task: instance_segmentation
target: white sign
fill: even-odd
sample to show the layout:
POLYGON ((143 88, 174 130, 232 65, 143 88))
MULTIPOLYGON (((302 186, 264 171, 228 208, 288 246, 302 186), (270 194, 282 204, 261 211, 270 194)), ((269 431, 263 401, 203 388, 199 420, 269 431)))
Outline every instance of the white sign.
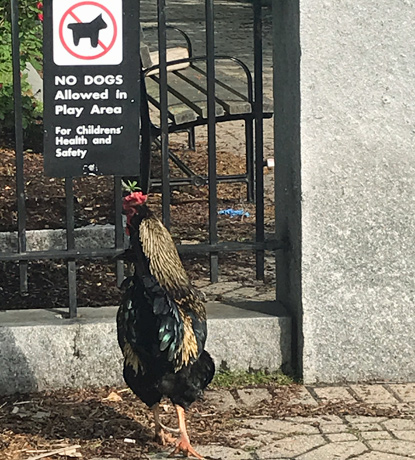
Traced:
POLYGON ((67 1, 59 0, 53 0, 53 60, 56 65, 64 66, 117 65, 123 61, 122 0, 110 0, 86 1, 72 0, 67 1))

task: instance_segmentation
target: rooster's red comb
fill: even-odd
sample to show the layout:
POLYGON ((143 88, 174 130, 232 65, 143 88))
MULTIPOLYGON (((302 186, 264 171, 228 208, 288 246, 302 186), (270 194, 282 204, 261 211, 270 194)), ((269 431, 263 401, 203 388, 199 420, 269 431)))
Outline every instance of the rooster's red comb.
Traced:
POLYGON ((141 191, 137 191, 139 192, 134 192, 124 197, 123 204, 123 208, 125 209, 130 207, 144 204, 147 201, 148 195, 143 194, 141 191))

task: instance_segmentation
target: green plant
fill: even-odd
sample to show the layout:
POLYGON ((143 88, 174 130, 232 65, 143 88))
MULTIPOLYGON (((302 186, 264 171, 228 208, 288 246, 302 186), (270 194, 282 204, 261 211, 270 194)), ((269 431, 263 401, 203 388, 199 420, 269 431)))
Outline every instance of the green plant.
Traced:
POLYGON ((132 193, 136 191, 140 191, 142 189, 138 186, 138 182, 136 181, 132 181, 128 180, 127 182, 122 181, 122 185, 124 190, 130 193, 132 193))
POLYGON ((252 372, 242 371, 219 370, 216 374, 211 385, 218 388, 239 388, 248 386, 269 385, 287 385, 293 383, 293 379, 279 371, 275 372, 259 371, 252 372))
MULTIPOLYGON (((37 122, 42 114, 42 104, 34 98, 25 71, 27 63, 31 63, 36 70, 41 70, 42 52, 42 15, 41 10, 43 6, 41 2, 36 3, 32 0, 19 0, 19 27, 20 49, 20 70, 21 74, 23 125, 24 129, 28 129, 30 125, 37 122)), ((11 31, 11 13, 9 0, 4 0, 0 5, 0 100, 0 126, 6 131, 12 130, 14 126, 13 79, 11 31)))

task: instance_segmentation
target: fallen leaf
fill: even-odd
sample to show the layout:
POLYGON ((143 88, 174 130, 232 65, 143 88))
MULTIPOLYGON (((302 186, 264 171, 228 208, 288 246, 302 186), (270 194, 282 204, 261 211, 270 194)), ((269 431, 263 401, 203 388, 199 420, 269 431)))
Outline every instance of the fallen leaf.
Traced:
POLYGON ((122 400, 122 398, 119 394, 115 392, 111 392, 107 397, 102 400, 107 401, 118 402, 122 400))

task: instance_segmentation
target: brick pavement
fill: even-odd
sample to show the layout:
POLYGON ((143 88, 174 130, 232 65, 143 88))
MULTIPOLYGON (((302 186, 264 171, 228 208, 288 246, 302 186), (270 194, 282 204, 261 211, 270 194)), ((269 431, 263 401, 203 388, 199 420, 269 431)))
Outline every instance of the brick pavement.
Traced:
MULTIPOLYGON (((375 384, 322 387, 302 387, 298 397, 291 403, 308 405, 316 408, 327 403, 369 404, 373 407, 396 409, 403 415, 391 416, 327 415, 322 415, 303 417, 288 417, 276 419, 265 417, 245 418, 229 436, 232 441, 233 448, 219 445, 203 445, 195 446, 197 451, 207 459, 246 460, 346 460, 350 459, 367 460, 401 460, 415 458, 415 384, 375 384)), ((238 397, 234 398, 231 392, 225 390, 208 392, 207 397, 212 405, 221 410, 237 407, 252 406, 271 396, 265 388, 249 390, 238 390, 238 397)), ((159 453, 149 456, 150 459, 165 459, 168 454, 159 453)))

